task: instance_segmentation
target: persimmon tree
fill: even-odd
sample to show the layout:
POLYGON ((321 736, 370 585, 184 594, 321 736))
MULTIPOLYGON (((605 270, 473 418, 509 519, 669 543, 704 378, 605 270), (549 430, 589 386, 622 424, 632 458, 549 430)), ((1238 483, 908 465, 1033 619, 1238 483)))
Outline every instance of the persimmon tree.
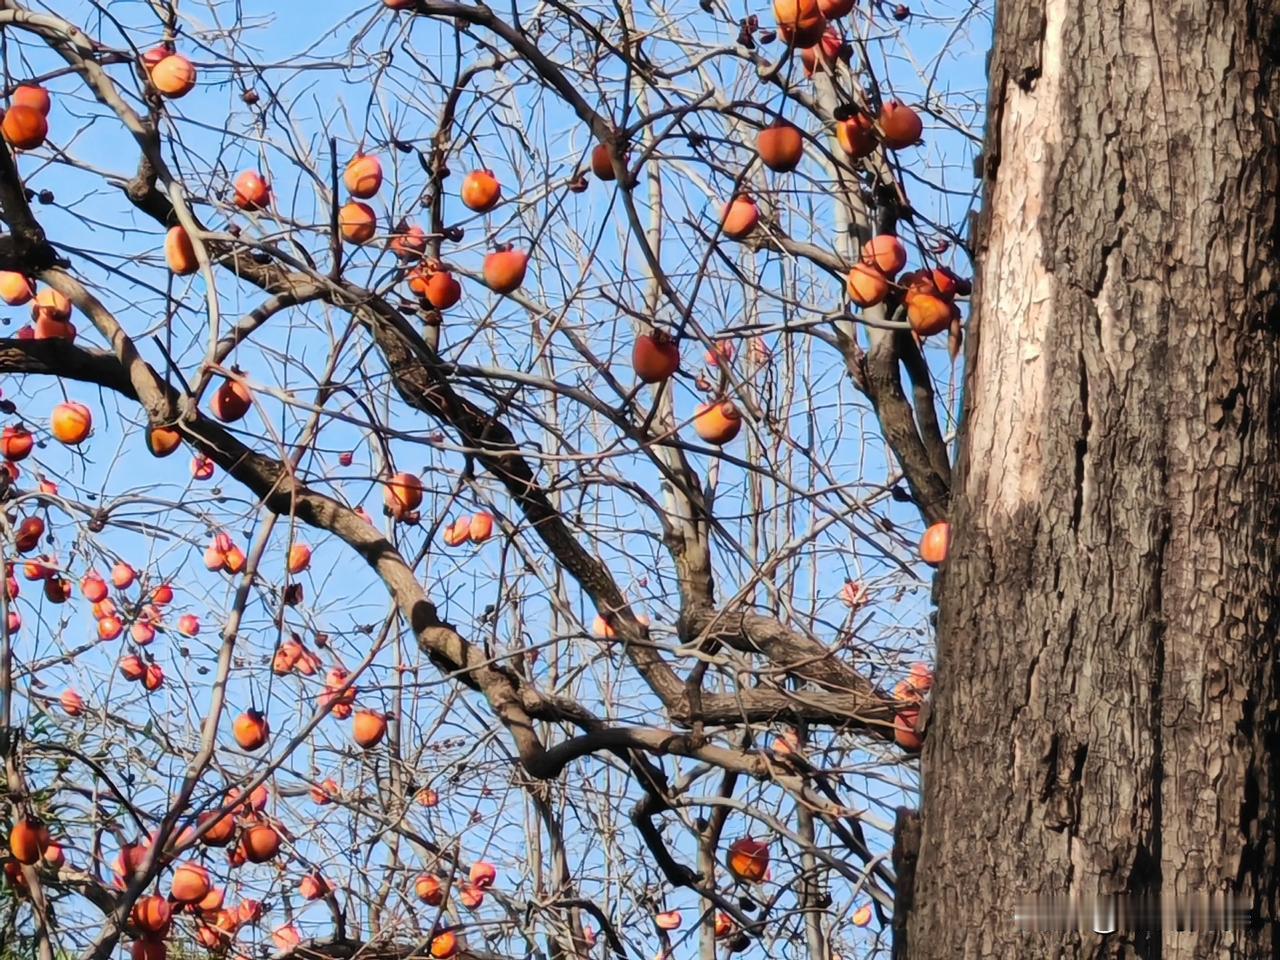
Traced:
POLYGON ((946 559, 955 377, 971 271, 965 243, 981 92, 964 72, 988 25, 981 8, 799 0, 756 9, 577 3, 528 7, 411 0, 366 6, 84 2, 0 6, 6 104, 0 160, 0 286, 15 332, 1 343, 3 529, 9 588, 0 600, 0 729, 7 782, 6 937, 38 956, 482 956, 884 956, 913 872, 902 833, 931 685, 930 568, 946 559))

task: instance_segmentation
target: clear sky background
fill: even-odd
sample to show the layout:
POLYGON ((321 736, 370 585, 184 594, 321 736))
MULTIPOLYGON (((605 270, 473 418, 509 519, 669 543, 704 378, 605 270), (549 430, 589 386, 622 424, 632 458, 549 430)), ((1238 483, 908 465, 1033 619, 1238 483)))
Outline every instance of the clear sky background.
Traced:
MULTIPOLYGON (((180 47, 201 67, 198 89, 168 109, 165 152, 206 224, 277 242, 293 231, 318 261, 327 262, 329 137, 336 138, 340 164, 360 148, 382 156, 388 181, 373 203, 384 224, 427 218, 419 203, 425 176, 415 156, 394 151, 391 138, 421 144, 436 130, 441 88, 455 74, 455 40, 437 23, 391 15, 379 4, 242 0, 209 6, 183 2, 180 47), (252 219, 226 209, 230 183, 241 169, 264 170, 277 197, 271 212, 252 219), (253 111, 240 98, 251 86, 262 100, 253 111)), ((56 549, 76 576, 121 557, 180 588, 175 611, 199 614, 205 629, 194 640, 165 635, 149 648, 171 681, 149 698, 113 669, 126 644, 89 645, 93 624, 82 600, 54 609, 24 582, 19 659, 40 668, 16 710, 31 718, 66 686, 78 688, 100 717, 74 734, 108 763, 136 768, 136 803, 158 813, 185 768, 172 747, 192 747, 234 582, 203 570, 200 557, 214 529, 249 538, 261 521, 249 496, 223 476, 193 482, 187 451, 159 461, 144 453, 137 407, 82 384, 8 378, 0 387, 33 426, 65 395, 95 410, 95 441, 81 453, 48 445, 29 465, 82 507, 108 506, 127 529, 56 528, 56 549)), ((505 68, 462 103, 452 180, 473 166, 491 166, 514 201, 479 217, 448 193, 445 221, 465 230, 444 256, 464 274, 465 301, 447 316, 440 349, 456 362, 527 371, 606 396, 601 379, 556 330, 572 328, 629 384, 632 325, 616 304, 643 305, 643 269, 613 188, 596 182, 582 195, 561 189, 594 143, 581 123, 558 99, 505 68), (534 247, 526 292, 549 311, 538 318, 470 281, 494 237, 534 247)), ((716 543, 721 601, 796 538, 805 545, 776 587, 821 636, 854 634, 861 664, 889 689, 914 660, 931 660, 929 573, 913 556, 922 527, 913 508, 883 497, 829 525, 839 498, 788 503, 784 489, 728 462, 719 467, 718 511, 735 539, 716 543), (837 597, 846 579, 865 582, 875 603, 852 617, 837 597)), ((170 277, 163 265, 161 229, 127 204, 118 187, 137 172, 135 143, 74 76, 55 76, 50 146, 20 158, 29 186, 55 194, 35 209, 53 240, 159 369, 170 360, 190 378, 209 346, 205 281, 170 277)), ((870 411, 829 346, 778 329, 840 306, 840 284, 781 258, 727 249, 728 261, 787 300, 748 296, 719 260, 701 290, 692 326, 706 338, 746 322, 761 325, 777 369, 752 371, 741 348, 734 369, 789 417, 792 439, 828 472, 762 436, 743 437, 728 452, 779 476, 804 464, 800 488, 825 487, 833 477, 855 501, 872 495, 894 473, 870 411)), ((501 734, 483 735, 485 706, 460 695, 402 637, 379 654, 362 686, 361 702, 396 712, 408 775, 439 787, 446 803, 410 813, 414 831, 494 861, 513 899, 534 893, 518 884, 528 814, 501 734)), ((542 647, 535 673, 549 688, 564 683, 620 722, 649 722, 656 705, 581 633, 595 615, 521 531, 524 552, 493 543, 457 554, 434 547, 420 569, 444 617, 497 648, 542 647)), ((929 108, 923 146, 904 156, 904 186, 924 216, 967 234, 990 24, 984 4, 913 2, 913 17, 899 25, 880 11, 860 28, 875 71, 902 100, 929 108)), ((519 521, 508 498, 485 479, 461 484, 462 456, 392 395, 381 367, 356 334, 334 374, 352 388, 333 399, 321 438, 299 467, 313 484, 381 519, 379 475, 389 468, 427 472, 430 521, 488 508, 506 525, 519 521), (386 449, 358 425, 370 411, 399 433, 386 449)), ((676 644, 670 563, 642 504, 617 481, 656 491, 654 468, 602 420, 528 394, 519 439, 563 457, 542 462, 543 476, 583 482, 562 504, 665 644, 676 644), (575 443, 552 452, 552 432, 532 432, 539 415, 575 443)), ((386 759, 360 756, 345 726, 329 718, 275 776, 274 812, 300 830, 297 851, 362 896, 390 855, 381 845, 361 849, 366 867, 354 870, 348 847, 370 823, 318 812, 301 791, 317 773, 367 793, 385 785, 386 759)), ((235 355, 263 404, 237 427, 265 452, 296 440, 347 316, 309 305, 266 327, 235 355)), ((287 631, 331 637, 326 662, 359 663, 389 608, 384 589, 345 549, 307 532, 316 560, 301 578, 307 602, 289 613, 287 631)), ((677 148, 662 156, 668 225, 662 264, 683 292, 692 289, 706 241, 747 151, 726 143, 718 169, 677 148)), ((654 953, 646 906, 613 882, 620 870, 657 874, 631 832, 603 853, 592 837, 602 824, 564 799, 570 866, 584 893, 609 907, 640 957, 654 953)), ((247 609, 230 708, 263 707, 281 746, 308 718, 319 681, 274 678, 266 664, 283 634, 265 597, 247 609)), ((896 751, 828 735, 812 744, 866 805, 872 847, 887 852, 885 826, 895 804, 912 801, 916 772, 896 751)), ((148 49, 163 33, 150 4, 125 0, 96 11, 80 0, 61 0, 50 8, 113 47, 148 49)), ((756 191, 780 188, 780 217, 812 242, 835 245, 823 169, 812 159, 793 182, 753 175, 756 191)), ((668 22, 707 48, 733 40, 726 27, 683 0, 665 5, 668 22)), ((381 292, 397 284, 390 257, 379 249, 346 251, 348 279, 381 292)), ((50 74, 60 61, 31 40, 10 38, 2 53, 11 79, 50 74)), ((959 389, 941 340, 926 347, 946 428, 953 430, 959 389)), ((672 940, 675 960, 696 956, 696 897, 683 890, 658 897, 687 918, 672 940)), ((630 794, 623 775, 593 761, 571 771, 585 797, 630 794)), ((263 295, 219 272, 216 296, 225 325, 261 304, 263 295)), ((864 932, 845 926, 834 939, 844 957, 887 955, 887 938, 874 920, 864 932)), ((273 900, 267 931, 287 917, 269 867, 241 871, 242 894, 273 900)), ((685 418, 693 412, 702 345, 686 341, 675 406, 685 418)), ((726 96, 759 96, 749 76, 718 67, 680 79, 682 90, 718 79, 726 96)), ((289 531, 281 525, 266 559, 267 580, 280 588, 289 531)), ((263 764, 228 747, 219 762, 229 783, 263 764)), ((769 789, 745 786, 739 797, 760 810, 790 811, 769 789)), ((330 927, 322 904, 301 912, 299 926, 320 936, 330 927)), ((726 835, 770 833, 767 824, 738 813, 726 835)), ((425 527, 396 533, 407 557, 427 544, 425 527)), ((622 77, 614 63, 596 79, 616 106, 622 77)), ((609 4, 574 4, 588 22, 604 21, 609 4)), ((733 15, 773 20, 767 6, 733 5, 733 15)), ((757 584, 748 599, 775 610, 779 597, 757 584)), ((693 863, 686 833, 670 832, 675 852, 693 863)), ((127 65, 110 68, 139 107, 127 65)), ((970 276, 964 257, 950 249, 939 260, 970 276)), ((414 850, 400 847, 407 881, 417 869, 414 850)), ((461 40, 464 63, 477 57, 475 38, 461 40)), ((9 310, 10 331, 26 319, 26 307, 9 310)), ((104 345, 81 319, 81 343, 104 345)), ((493 400, 472 383, 466 392, 491 409, 493 400)), ((525 24, 552 11, 521 6, 525 24)), ((846 888, 845 907, 867 902, 846 888)), ((693 456, 705 476, 712 459, 693 456)))

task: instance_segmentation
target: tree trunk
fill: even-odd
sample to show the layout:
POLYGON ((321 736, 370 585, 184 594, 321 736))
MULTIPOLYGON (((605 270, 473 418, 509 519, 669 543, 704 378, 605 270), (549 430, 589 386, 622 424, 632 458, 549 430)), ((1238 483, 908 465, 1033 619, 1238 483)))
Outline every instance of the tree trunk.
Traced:
POLYGON ((952 511, 954 541, 940 585, 938 676, 924 750, 923 829, 907 932, 910 958, 1007 958, 1017 956, 1257 957, 1274 955, 1273 931, 1147 940, 1137 935, 1034 937, 1015 928, 1013 912, 1022 895, 1237 891, 1254 912, 1274 917, 1277 891, 1277 600, 1280 595, 1280 311, 1274 279, 1277 233, 1278 0, 1166 0, 1150 3, 1009 0, 1000 3, 990 73, 984 214, 978 224, 979 279, 968 347, 963 428, 952 511))

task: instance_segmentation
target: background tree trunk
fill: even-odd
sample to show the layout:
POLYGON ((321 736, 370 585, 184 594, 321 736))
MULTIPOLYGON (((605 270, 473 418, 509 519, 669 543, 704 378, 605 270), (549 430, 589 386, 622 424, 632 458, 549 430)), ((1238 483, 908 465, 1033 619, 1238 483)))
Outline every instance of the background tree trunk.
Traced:
POLYGON ((954 543, 940 590, 939 669, 924 755, 923 832, 908 933, 913 958, 1045 956, 1255 957, 1274 955, 1269 927, 1245 937, 1124 938, 1122 949, 1098 949, 1098 937, 1063 937, 1063 949, 1015 929, 1012 911, 1023 893, 1235 890, 1272 917, 1277 889, 1277 615, 1280 527, 1280 313, 1274 281, 1277 229, 1276 59, 1280 57, 1280 4, 1263 0, 1169 0, 1156 4, 1007 0, 998 10, 984 169, 987 199, 977 238, 981 262, 965 389, 965 416, 953 507, 954 543))

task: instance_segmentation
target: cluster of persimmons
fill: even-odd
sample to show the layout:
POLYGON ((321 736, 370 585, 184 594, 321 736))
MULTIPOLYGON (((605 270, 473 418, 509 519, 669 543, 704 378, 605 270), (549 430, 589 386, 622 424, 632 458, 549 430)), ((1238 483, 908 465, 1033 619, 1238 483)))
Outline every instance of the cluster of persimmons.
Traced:
MULTIPOLYGON (((140 897, 129 920, 134 960, 162 960, 174 918, 190 918, 197 943, 223 951, 241 929, 262 919, 262 904, 249 899, 229 906, 204 865, 182 857, 199 848, 227 848, 230 865, 273 862, 290 836, 284 825, 266 814, 268 790, 263 785, 244 798, 233 789, 220 809, 201 814, 158 850, 154 839, 124 846, 112 865, 114 885, 121 890, 155 857, 169 890, 140 897)), ((887 234, 868 239, 845 281, 848 300, 867 309, 894 298, 918 338, 957 329, 961 318, 955 299, 969 294, 969 282, 940 265, 906 272, 908 253, 899 237, 887 234)), ((124 636, 143 649, 162 631, 193 638, 201 629, 195 614, 169 615, 175 592, 169 583, 152 583, 122 560, 105 577, 91 568, 79 578, 79 591, 90 604, 98 638, 105 643, 124 636)), ((778 34, 801 55, 808 73, 832 68, 843 44, 832 23, 851 13, 855 0, 773 0, 778 34)), ((382 234, 411 292, 435 312, 453 309, 464 295, 459 278, 437 257, 427 255, 430 238, 421 226, 403 223, 382 234)), ((836 124, 835 142, 851 159, 866 159, 879 150, 899 151, 919 143, 924 125, 915 110, 896 100, 884 103, 876 116, 860 110, 836 124)), ((383 162, 374 154, 358 153, 347 162, 342 179, 348 197, 337 210, 337 229, 344 243, 369 246, 380 238, 379 216, 368 202, 383 188, 383 162)), ((72 303, 55 289, 38 289, 24 274, 0 271, 0 299, 11 306, 31 305, 32 322, 17 334, 21 339, 76 339, 72 303)), ((59 870, 67 854, 39 819, 26 815, 11 825, 4 871, 17 889, 25 889, 24 867, 59 870)), ((348 671, 337 665, 326 671, 319 703, 340 719, 353 719, 353 741, 368 751, 387 736, 387 715, 356 706, 357 690, 348 671)), ((16 150, 36 150, 48 137, 49 93, 37 85, 14 89, 0 126, 5 141, 16 150)), ((477 909, 498 877, 492 864, 477 861, 458 882, 449 874, 422 873, 413 884, 419 901, 440 908, 452 889, 463 908, 477 909)), ((680 346, 670 334, 656 328, 636 336, 631 357, 637 380, 661 386, 680 370, 680 346)), ((158 96, 178 99, 194 88, 198 74, 190 60, 166 46, 144 53, 140 66, 158 96)), ((895 740, 907 751, 921 748, 916 722, 934 679, 927 666, 919 663, 896 689, 895 740)), ((775 173, 794 172, 803 161, 807 134, 781 117, 757 134, 759 162, 775 173)), ((486 256, 481 273, 486 287, 500 295, 514 295, 525 281, 530 254, 503 243, 486 256)), ((700 439, 715 446, 730 443, 740 431, 743 417, 735 404, 722 397, 697 405, 691 422, 700 439)), ((382 479, 384 507, 395 520, 417 523, 425 489, 418 475, 402 471, 382 479)), ((729 845, 725 866, 737 882, 751 884, 769 880, 769 847, 745 836, 729 845)), ((55 555, 40 554, 22 562, 24 579, 40 583, 49 602, 63 604, 73 596, 73 579, 55 555)), ((256 404, 253 391, 237 370, 213 390, 208 409, 223 424, 241 421, 256 404)), ((93 433, 90 407, 69 399, 53 407, 48 420, 48 435, 69 447, 84 443, 93 433)), ((205 263, 200 242, 183 225, 174 225, 163 240, 166 263, 175 276, 197 275, 205 263)), ((463 178, 458 198, 469 211, 486 215, 503 200, 502 185, 491 169, 475 169, 463 178)), ((724 205, 719 228, 725 238, 747 242, 761 226, 760 207, 742 191, 724 205)), ((273 201, 271 186, 261 171, 245 169, 234 181, 229 201, 249 215, 268 209, 273 201)), ((276 675, 315 675, 324 668, 320 656, 294 636, 280 645, 271 664, 276 675)), ((6 426, 0 439, 0 468, 15 482, 36 438, 25 424, 6 426)), ((480 512, 442 525, 445 545, 482 544, 493 535, 494 517, 480 512)), ((204 554, 206 569, 237 576, 248 563, 244 552, 226 533, 216 533, 204 554)), ((267 718, 253 707, 234 718, 233 740, 245 752, 259 751, 271 741, 267 718)), ((164 686, 164 671, 153 658, 130 653, 119 658, 119 674, 151 692, 164 686)), ((36 554, 46 531, 41 517, 12 517, 18 554, 36 554)), ((934 567, 946 561, 951 527, 942 521, 926 530, 919 556, 934 567)), ((627 158, 601 143, 591 152, 590 171, 600 181, 613 181, 627 158)), ((157 457, 169 456, 183 444, 179 429, 161 426, 146 431, 146 447, 157 457)), ((296 888, 305 901, 330 897, 333 887, 314 870, 302 878, 296 888)), ((437 928, 429 951, 438 960, 451 958, 460 946, 452 929, 437 928)), ((296 577, 311 563, 311 547, 296 541, 288 551, 287 572, 296 577)), ((80 717, 88 707, 79 692, 68 688, 56 701, 68 717, 80 717)), ((320 805, 335 802, 339 788, 330 778, 311 789, 311 800, 320 805)), ((291 923, 272 932, 275 945, 286 950, 301 940, 291 923)), ((706 356, 713 367, 732 361, 733 345, 725 341, 706 356)), ((213 475, 213 462, 197 455, 191 465, 192 476, 205 481, 213 475)), ((865 589, 850 582, 841 596, 851 608, 865 602, 865 589)), ((735 935, 734 921, 722 913, 714 920, 717 938, 735 935)), ((653 918, 665 930, 681 926, 679 911, 667 911, 653 918)), ((607 618, 598 616, 592 630, 601 639, 616 635, 607 618)), ((20 595, 16 568, 4 574, 9 599, 20 595)), ((8 633, 17 635, 22 621, 9 605, 8 633)), ((418 800, 427 807, 440 802, 435 790, 423 790, 418 800)), ((417 0, 383 0, 392 9, 411 9, 417 0)), ((285 601, 301 602, 301 586, 293 583, 285 601)), ((586 190, 585 175, 578 175, 568 189, 586 190)), ((853 917, 858 926, 869 922, 866 906, 853 917)), ((41 491, 56 494, 54 484, 41 480, 41 491)), ((775 750, 797 749, 781 738, 775 750)))

